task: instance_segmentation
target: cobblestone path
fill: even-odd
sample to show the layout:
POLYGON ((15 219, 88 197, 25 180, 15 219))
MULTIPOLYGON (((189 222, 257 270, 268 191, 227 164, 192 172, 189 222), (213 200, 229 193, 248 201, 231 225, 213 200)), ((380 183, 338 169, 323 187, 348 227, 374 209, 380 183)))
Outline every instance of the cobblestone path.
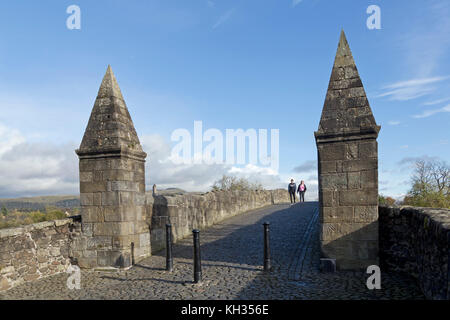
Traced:
POLYGON ((382 273, 382 289, 371 291, 365 285, 368 275, 361 272, 340 272, 332 274, 323 274, 318 271, 319 248, 317 223, 318 217, 317 202, 307 202, 294 205, 277 205, 253 211, 230 218, 200 233, 203 276, 203 283, 199 285, 192 284, 193 275, 192 258, 193 252, 191 236, 175 244, 173 249, 174 259, 174 271, 170 273, 165 271, 165 251, 160 252, 140 262, 128 271, 114 272, 104 272, 82 271, 80 290, 69 290, 66 285, 68 274, 61 274, 18 286, 0 294, 0 299, 249 299, 424 299, 414 280, 399 274, 391 273, 382 273), (270 222, 271 248, 273 271, 269 274, 263 273, 263 229, 262 222, 270 222))

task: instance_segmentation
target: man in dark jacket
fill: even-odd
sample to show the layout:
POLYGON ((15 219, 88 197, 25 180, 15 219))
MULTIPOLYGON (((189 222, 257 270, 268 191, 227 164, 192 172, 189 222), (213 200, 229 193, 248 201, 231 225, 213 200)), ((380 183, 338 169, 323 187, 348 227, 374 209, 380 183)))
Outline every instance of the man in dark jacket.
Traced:
POLYGON ((291 183, 288 185, 288 189, 290 197, 291 204, 296 202, 296 195, 295 197, 296 189, 296 184, 294 183, 294 179, 291 179, 291 183))

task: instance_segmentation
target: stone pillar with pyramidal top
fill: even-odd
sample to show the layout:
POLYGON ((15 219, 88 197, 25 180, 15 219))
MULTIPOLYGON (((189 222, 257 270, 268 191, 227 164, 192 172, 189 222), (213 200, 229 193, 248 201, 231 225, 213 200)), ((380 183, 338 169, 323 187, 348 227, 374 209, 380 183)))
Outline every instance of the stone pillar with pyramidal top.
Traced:
POLYGON ((109 65, 102 82, 83 138, 80 147, 75 151, 79 157, 80 193, 82 224, 82 230, 85 240, 80 248, 82 252, 77 255, 77 260, 80 267, 89 268, 102 268, 106 267, 127 268, 131 266, 133 260, 137 261, 150 255, 150 236, 145 214, 145 164, 146 154, 143 150, 139 140, 127 107, 111 67, 109 65))
POLYGON ((338 270, 364 270, 370 265, 378 265, 378 162, 377 139, 380 128, 376 123, 344 32, 342 31, 318 130, 315 134, 318 156, 319 197, 320 209, 320 237, 322 257, 336 259, 336 266, 338 270))

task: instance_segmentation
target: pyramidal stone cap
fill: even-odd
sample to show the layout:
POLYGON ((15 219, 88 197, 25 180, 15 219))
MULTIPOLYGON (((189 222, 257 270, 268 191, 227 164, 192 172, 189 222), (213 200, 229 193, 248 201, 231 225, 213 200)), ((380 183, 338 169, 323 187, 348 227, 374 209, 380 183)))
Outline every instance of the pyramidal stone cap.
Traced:
POLYGON ((344 31, 342 30, 326 97, 318 130, 315 133, 316 141, 320 140, 335 139, 345 139, 357 135, 357 136, 366 135, 369 137, 377 137, 381 127, 377 125, 371 109, 351 51, 345 35, 344 31))
POLYGON ((109 65, 103 78, 92 112, 80 146, 76 151, 79 157, 112 156, 122 155, 137 159, 144 160, 146 155, 142 148, 132 120, 118 84, 111 67, 109 65))

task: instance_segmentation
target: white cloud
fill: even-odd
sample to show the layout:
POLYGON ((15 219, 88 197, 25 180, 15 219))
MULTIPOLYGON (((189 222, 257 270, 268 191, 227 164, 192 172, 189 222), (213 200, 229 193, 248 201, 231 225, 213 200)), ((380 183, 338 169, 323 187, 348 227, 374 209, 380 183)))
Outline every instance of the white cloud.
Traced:
MULTIPOLYGON (((0 157, 0 198, 45 195, 70 194, 79 194, 78 158, 74 151, 79 146, 74 143, 68 143, 60 145, 30 142, 17 131, 0 125, 0 138, 2 142, 0 157)), ((149 190, 154 183, 160 188, 176 187, 191 191, 208 191, 214 182, 219 179, 225 174, 246 178, 253 182, 260 182, 266 189, 287 188, 287 177, 282 177, 270 168, 248 165, 241 167, 222 164, 176 164, 170 160, 171 152, 171 146, 161 135, 145 135, 140 138, 144 150, 148 153, 146 164, 146 185, 149 190)), ((317 180, 314 176, 315 179, 304 179, 308 185, 307 199, 317 200, 317 180)))
POLYGON ((219 18, 213 26, 212 28, 215 29, 230 19, 233 14, 235 10, 234 7, 226 12, 221 16, 219 18))
POLYGON ((427 102, 422 105, 427 106, 428 106, 440 104, 445 102, 450 101, 450 98, 443 98, 445 99, 441 99, 427 102))
POLYGON ((441 113, 445 113, 450 112, 450 105, 448 105, 446 106, 438 109, 428 110, 425 111, 420 114, 416 115, 413 115, 413 118, 424 118, 429 117, 436 114, 441 113))
POLYGON ((24 142, 25 138, 22 136, 18 130, 14 130, 0 124, 0 142, 1 140, 0 149, 0 156, 7 152, 11 150, 14 146, 24 142))
POLYGON ((292 6, 295 7, 303 1, 304 0, 293 0, 292 2, 292 6))
POLYGON ((389 121, 388 124, 394 126, 398 125, 402 122, 398 121, 389 121))
POLYGON ((56 145, 40 143, 29 143, 19 132, 0 125, 0 137, 2 144, 0 155, 0 193, 0 198, 10 197, 59 194, 74 194, 78 192, 79 185, 78 178, 78 159, 74 151, 77 146, 73 144, 56 145))
POLYGON ((144 150, 148 153, 146 171, 146 182, 148 187, 155 184, 160 188, 176 187, 190 191, 208 191, 215 181, 221 178, 224 174, 247 178, 251 181, 261 183, 264 187, 269 189, 285 187, 279 175, 270 168, 256 166, 249 164, 243 167, 232 166, 224 164, 178 164, 173 162, 171 156, 171 146, 161 135, 144 135, 140 138, 144 150))
POLYGON ((389 97, 390 100, 401 101, 405 101, 415 99, 429 94, 435 91, 437 89, 434 87, 429 86, 431 85, 446 80, 450 77, 446 76, 447 77, 431 77, 427 78, 415 79, 404 81, 397 82, 383 87, 382 89, 387 91, 383 93, 376 96, 377 97, 389 97))

